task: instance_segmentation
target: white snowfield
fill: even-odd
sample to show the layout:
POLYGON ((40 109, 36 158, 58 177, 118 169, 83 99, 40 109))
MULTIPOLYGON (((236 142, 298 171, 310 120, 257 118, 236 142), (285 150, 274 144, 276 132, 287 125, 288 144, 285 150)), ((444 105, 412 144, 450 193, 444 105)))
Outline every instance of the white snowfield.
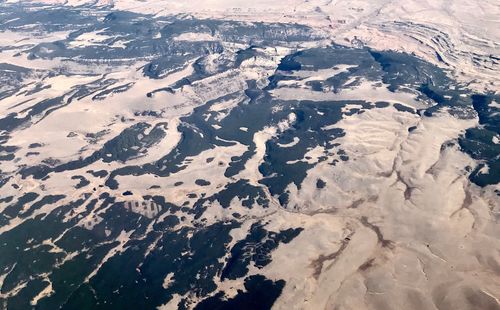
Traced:
MULTIPOLYGON (((276 231, 300 227, 304 230, 289 243, 281 244, 272 254, 272 262, 261 269, 250 264, 248 274, 262 274, 272 280, 286 280, 286 285, 272 309, 412 309, 455 310, 478 309, 500 309, 500 184, 479 187, 469 181, 466 170, 478 164, 455 144, 443 148, 447 141, 455 141, 467 129, 478 125, 478 119, 459 119, 442 110, 431 117, 396 110, 394 102, 419 110, 427 105, 408 92, 389 92, 384 85, 373 85, 366 81, 337 93, 314 92, 305 86, 307 78, 289 86, 284 80, 270 94, 274 99, 328 101, 363 99, 369 102, 386 101, 388 106, 345 116, 331 128, 341 128, 346 134, 336 140, 350 160, 329 165, 338 150, 321 146, 309 149, 303 161, 313 165, 300 188, 291 182, 288 208, 283 208, 264 186, 271 206, 247 208, 235 197, 227 210, 214 201, 196 221, 190 213, 178 226, 206 225, 229 219, 234 212, 241 214, 243 225, 231 232, 232 244, 245 238, 252 223, 265 218, 267 231, 276 231), (322 191, 316 186, 318 178, 326 182, 322 191), (321 156, 328 156, 328 161, 319 161, 321 156)), ((202 18, 306 24, 328 35, 332 42, 350 46, 367 46, 380 50, 395 50, 411 53, 450 71, 450 76, 476 90, 498 92, 500 88, 500 4, 498 0, 398 0, 290 0, 286 1, 250 0, 164 0, 144 1, 122 0, 37 0, 48 4, 114 6, 114 9, 159 15, 188 14, 202 18)), ((265 49, 258 57, 245 60, 240 67, 201 79, 174 92, 155 93, 147 102, 149 110, 161 112, 161 118, 133 114, 143 108, 146 94, 192 74, 192 65, 156 80, 143 76, 144 61, 127 66, 95 66, 88 68, 74 64, 72 76, 32 77, 33 81, 51 86, 34 94, 20 93, 0 100, 0 115, 22 111, 32 101, 64 95, 75 86, 90 83, 104 77, 117 79, 119 85, 132 84, 127 91, 114 93, 98 104, 87 97, 73 102, 25 128, 16 129, 9 143, 25 151, 31 143, 39 143, 40 156, 26 156, 15 162, 0 162, 0 171, 15 174, 20 166, 33 166, 53 158, 65 162, 90 155, 133 123, 146 122, 153 127, 161 123, 166 136, 142 154, 127 161, 131 166, 155 162, 175 148, 183 137, 178 129, 181 119, 203 103, 231 94, 238 96, 212 104, 209 110, 216 120, 223 120, 235 106, 245 100, 246 80, 254 79, 262 89, 282 57, 290 53, 290 48, 265 49), (87 134, 103 132, 99 140, 90 145, 87 134)), ((213 195, 235 179, 246 179, 257 187, 263 176, 258 167, 263 162, 268 141, 294 124, 298 115, 291 113, 272 127, 265 127, 253 135, 255 151, 240 173, 230 178, 223 174, 232 157, 242 156, 248 148, 240 143, 209 149, 185 160, 187 168, 162 178, 152 174, 116 176, 120 187, 116 190, 101 189, 103 178, 88 176, 88 169, 114 171, 124 163, 99 160, 83 168, 51 174, 49 179, 42 181, 14 175, 0 191, 0 196, 17 195, 11 184, 19 184, 22 190, 44 194, 51 192, 65 194, 64 202, 75 201, 86 189, 74 189, 79 180, 71 179, 73 175, 87 175, 91 185, 98 188, 91 195, 96 198, 105 191, 120 198, 124 189, 133 188, 134 195, 125 199, 140 199, 145 193, 164 196, 167 201, 180 205, 187 200, 192 204, 196 199, 186 199, 186 194, 213 195), (210 183, 205 188, 195 184, 199 177, 210 183)), ((0 52, 0 61, 32 68, 53 69, 62 66, 58 60, 29 60, 24 57, 13 57, 14 52, 0 52)), ((109 259, 125 250, 131 232, 122 231, 116 244, 86 279, 92 278, 109 259)), ((79 225, 88 229, 100 221, 105 209, 83 215, 85 207, 71 211, 68 217, 81 217, 79 225)), ((48 214, 55 206, 45 205, 26 218, 14 217, 0 228, 0 234, 42 214, 48 214)), ((244 288, 242 280, 217 280, 217 287, 231 297, 244 288)), ((73 47, 91 46, 109 38, 97 32, 78 36, 73 47)), ((296 73, 319 81, 346 70, 347 67, 296 73)), ((179 41, 208 41, 217 39, 207 34, 187 33, 174 38, 179 41)), ((54 292, 51 283, 32 300, 33 305, 54 292)), ((177 309, 177 303, 186 295, 175 297, 161 309, 177 309)), ((0 44, 21 36, 10 32, 0 34, 0 44)), ((163 283, 165 289, 173 284, 176 275, 168 274, 163 283)), ((15 295, 23 288, 18 287, 0 295, 0 299, 15 295)), ((301 142, 296 136, 292 141, 279 147, 290 148, 301 142)), ((9 271, 0 270, 0 289, 9 271)), ((345 106, 345 111, 360 107, 354 104, 345 106)), ((54 33, 54 38, 65 37, 67 33, 54 33)), ((248 127, 239 127, 241 133, 247 133, 248 127)), ((492 137, 498 143, 500 137, 492 137)))
MULTIPOLYGON (((328 33, 332 41, 343 45, 362 44, 380 50, 388 49, 413 53, 429 61, 451 70, 459 80, 477 89, 487 89, 495 91, 500 87, 500 79, 497 73, 500 68, 498 59, 500 52, 500 6, 497 0, 404 0, 292 0, 280 1, 258 0, 253 1, 241 0, 192 0, 188 1, 166 0, 141 1, 135 0, 44 0, 29 1, 76 6, 89 3, 98 6, 113 5, 114 9, 159 15, 191 14, 196 17, 246 21, 257 21, 295 23, 309 25, 328 33)), ((25 0, 8 0, 8 2, 28 2, 25 0)))

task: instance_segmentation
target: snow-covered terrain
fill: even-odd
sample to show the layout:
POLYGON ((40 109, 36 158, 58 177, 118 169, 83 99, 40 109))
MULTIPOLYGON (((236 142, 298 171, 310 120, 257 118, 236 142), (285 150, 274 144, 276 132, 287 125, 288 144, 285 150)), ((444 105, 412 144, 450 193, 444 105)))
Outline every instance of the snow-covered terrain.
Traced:
MULTIPOLYGON (((378 49, 387 49, 414 53, 429 61, 451 70, 459 80, 477 89, 497 90, 500 82, 497 74, 499 67, 498 53, 500 46, 500 7, 496 0, 453 0, 422 1, 410 0, 401 1, 391 0, 379 0, 375 1, 363 0, 288 0, 284 3, 265 0, 250 1, 232 0, 198 0, 188 1, 166 0, 145 1, 135 0, 93 1, 81 0, 36 0, 31 2, 52 4, 56 3, 72 6, 90 5, 100 7, 107 7, 111 6, 115 9, 151 14, 158 16, 166 15, 187 14, 201 18, 214 18, 226 20, 296 23, 308 25, 325 32, 332 41, 342 44, 363 45, 378 49)), ((27 2, 26 0, 19 1, 9 0, 8 3, 27 2)))
POLYGON ((291 0, 284 3, 268 1, 173 0, 59 1, 0 1, 0 309, 108 308, 169 309, 500 309, 500 88, 500 4, 495 1, 371 1, 291 0))

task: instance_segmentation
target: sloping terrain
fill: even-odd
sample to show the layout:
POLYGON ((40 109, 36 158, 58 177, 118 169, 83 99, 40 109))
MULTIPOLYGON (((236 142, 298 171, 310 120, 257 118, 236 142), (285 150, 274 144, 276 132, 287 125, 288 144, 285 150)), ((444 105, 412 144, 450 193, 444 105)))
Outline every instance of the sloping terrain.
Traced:
MULTIPOLYGON (((464 4, 440 2, 431 10, 417 11, 432 4, 398 5, 393 3, 294 1, 280 14, 283 5, 260 0, 248 7, 247 2, 194 1, 187 5, 168 0, 148 4, 137 2, 0 3, 0 269, 0 304, 4 309, 53 308, 191 309, 500 309, 500 185, 500 97, 498 93, 498 32, 481 33, 477 20, 464 16, 464 4), (460 39, 456 25, 437 26, 454 18, 463 18, 460 39)), ((496 4, 484 1, 479 18, 488 29, 493 29, 496 4)))

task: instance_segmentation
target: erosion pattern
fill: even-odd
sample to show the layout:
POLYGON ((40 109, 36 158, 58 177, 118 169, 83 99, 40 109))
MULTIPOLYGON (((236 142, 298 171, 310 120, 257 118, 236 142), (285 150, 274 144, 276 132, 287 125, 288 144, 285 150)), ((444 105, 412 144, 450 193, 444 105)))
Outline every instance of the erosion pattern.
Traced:
POLYGON ((155 16, 103 8, 4 4, 0 4, 0 303, 3 309, 111 309, 500 309, 500 225, 500 96, 494 91, 477 92, 451 77, 451 73, 412 54, 332 44, 325 32, 299 24, 198 19, 192 16, 155 16))

